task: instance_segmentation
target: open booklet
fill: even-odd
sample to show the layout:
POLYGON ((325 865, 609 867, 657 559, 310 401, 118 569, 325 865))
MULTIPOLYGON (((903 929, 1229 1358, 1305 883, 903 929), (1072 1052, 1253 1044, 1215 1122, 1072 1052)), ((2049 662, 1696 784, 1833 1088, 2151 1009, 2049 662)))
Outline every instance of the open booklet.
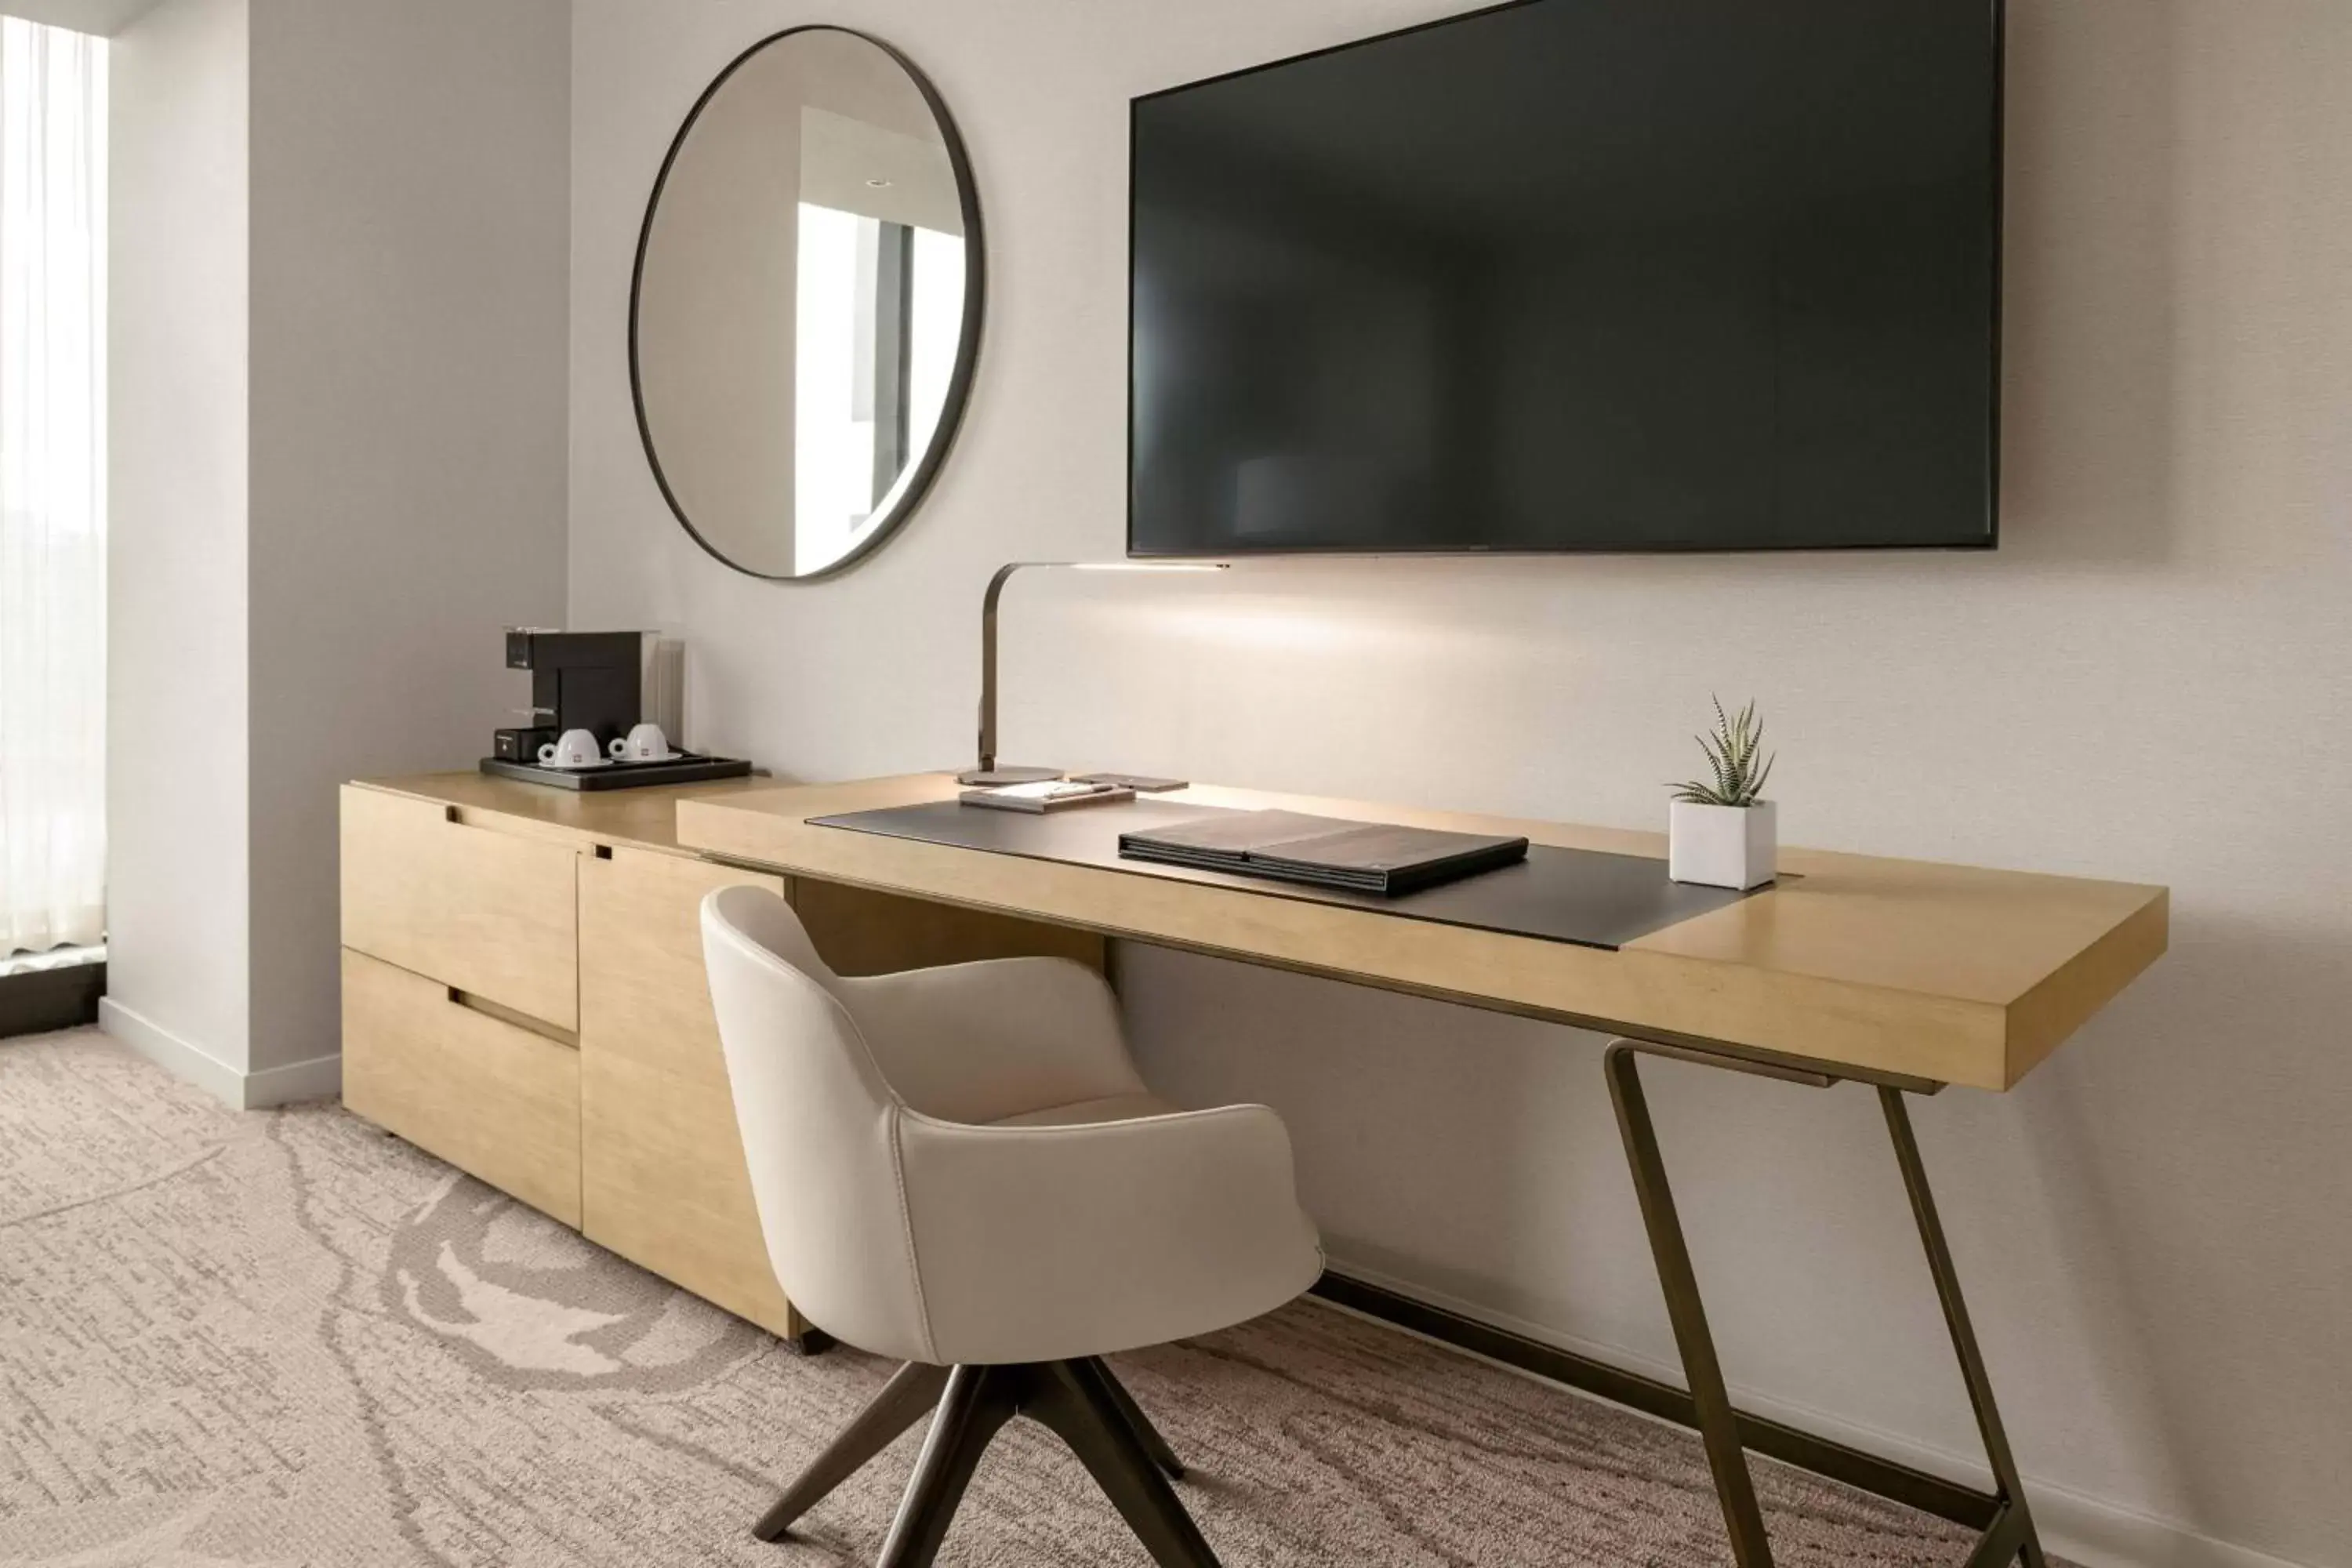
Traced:
POLYGON ((1361 823, 1276 810, 1234 813, 1166 827, 1122 833, 1118 844, 1122 857, 1386 895, 1406 893, 1520 861, 1527 856, 1527 838, 1490 837, 1390 825, 1361 823))
POLYGON ((1041 814, 1086 805, 1108 805, 1132 800, 1136 790, 1125 785, 1093 781, 1057 779, 995 787, 967 789, 958 796, 961 805, 1041 814))

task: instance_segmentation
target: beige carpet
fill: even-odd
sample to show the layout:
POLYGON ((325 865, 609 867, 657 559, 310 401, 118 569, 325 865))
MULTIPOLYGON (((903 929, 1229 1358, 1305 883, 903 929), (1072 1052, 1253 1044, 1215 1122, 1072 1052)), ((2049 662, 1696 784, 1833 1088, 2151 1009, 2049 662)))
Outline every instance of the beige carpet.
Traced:
MULTIPOLYGON (((745 1532, 772 1490, 877 1388, 889 1368, 845 1351, 807 1360, 330 1105, 235 1114, 91 1034, 0 1043, 0 1565, 578 1565, 758 1564, 777 1568, 872 1562, 913 1454, 914 1435, 809 1516, 803 1542, 765 1547, 745 1532)), ((1729 1561, 1698 1446, 1690 1436, 1306 1301, 1232 1331, 1118 1360, 1118 1368, 1194 1471, 1181 1490, 1229 1568, 1290 1563, 1714 1565, 1729 1561)), ((1074 1461, 1039 1430, 1017 1423, 991 1451, 941 1559, 965 1564, 1143 1564, 1146 1560, 1074 1461)), ((1778 1468, 1758 1467, 1781 1562, 1795 1564, 1958 1564, 1969 1543, 1956 1528, 1778 1468)))

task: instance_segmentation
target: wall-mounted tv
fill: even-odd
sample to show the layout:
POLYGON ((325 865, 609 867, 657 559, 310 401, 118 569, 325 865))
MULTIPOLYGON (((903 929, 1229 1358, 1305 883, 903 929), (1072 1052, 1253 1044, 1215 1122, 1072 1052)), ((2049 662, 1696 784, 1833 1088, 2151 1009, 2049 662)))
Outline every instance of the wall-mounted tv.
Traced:
POLYGON ((1265 552, 1440 552, 1992 546, 1996 532, 2002 16, 2000 0, 1525 0, 1144 97, 1132 103, 1129 552, 1139 556, 1223 556, 1265 552))

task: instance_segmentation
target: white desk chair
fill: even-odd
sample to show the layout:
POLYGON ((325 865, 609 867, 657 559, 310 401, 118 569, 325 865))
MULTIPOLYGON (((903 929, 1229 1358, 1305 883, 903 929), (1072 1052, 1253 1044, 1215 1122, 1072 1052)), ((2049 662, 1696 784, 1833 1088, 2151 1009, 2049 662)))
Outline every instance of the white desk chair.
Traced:
POLYGON ((1099 1357, 1215 1331, 1271 1310, 1306 1289, 1323 1266, 1318 1235, 1297 1201, 1289 1141, 1277 1116, 1259 1105, 1181 1112, 1149 1093, 1126 1050, 1111 991, 1095 973, 1066 960, 1023 957, 861 979, 838 977, 819 959, 792 908, 764 889, 738 886, 707 897, 700 913, 709 984, 765 1244, 780 1286, 805 1318, 840 1341, 908 1363, 755 1527, 770 1540, 937 1405, 933 1421, 880 1560, 884 1568, 930 1564, 983 1449, 1013 1415, 1035 1418, 1067 1442, 1163 1568, 1213 1568, 1215 1558, 1160 1469, 1181 1478, 1174 1458, 1099 1357))

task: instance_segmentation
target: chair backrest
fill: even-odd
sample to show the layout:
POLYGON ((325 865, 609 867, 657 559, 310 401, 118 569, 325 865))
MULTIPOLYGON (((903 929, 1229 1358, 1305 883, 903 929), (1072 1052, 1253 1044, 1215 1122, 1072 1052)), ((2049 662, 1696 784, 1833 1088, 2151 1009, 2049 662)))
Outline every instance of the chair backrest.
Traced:
POLYGON ((795 913, 784 900, 761 888, 740 886, 713 891, 701 904, 701 925, 709 982, 743 1145, 770 1261, 781 1287, 805 1318, 849 1345, 901 1356, 919 1353, 929 1340, 900 1196, 896 1124, 903 1110, 835 993, 842 982, 819 958, 795 913))

